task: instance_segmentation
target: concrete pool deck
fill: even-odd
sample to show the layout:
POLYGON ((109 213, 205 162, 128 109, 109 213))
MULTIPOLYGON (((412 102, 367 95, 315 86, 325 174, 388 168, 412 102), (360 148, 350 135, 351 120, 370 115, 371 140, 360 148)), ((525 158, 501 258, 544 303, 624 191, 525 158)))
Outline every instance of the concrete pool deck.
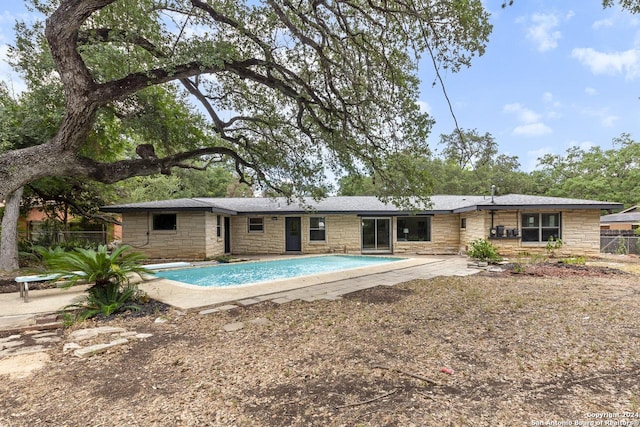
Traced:
MULTIPOLYGON (((230 288, 205 288, 165 279, 153 279, 139 284, 139 288, 147 293, 150 297, 184 311, 204 311, 227 305, 243 306, 265 301, 272 301, 279 304, 295 300, 313 301, 320 299, 334 299, 351 292, 381 285, 390 286, 415 279, 427 279, 439 276, 465 276, 480 271, 467 266, 468 258, 461 256, 413 256, 409 258, 395 262, 348 270, 267 282, 230 288)), ((78 298, 82 297, 85 287, 75 287, 68 290, 54 289, 29 291, 30 301, 25 304, 17 293, 0 294, 0 330, 29 324, 36 316, 55 312, 74 302, 78 298)), ((286 258, 282 257, 259 257, 263 259, 286 258)))

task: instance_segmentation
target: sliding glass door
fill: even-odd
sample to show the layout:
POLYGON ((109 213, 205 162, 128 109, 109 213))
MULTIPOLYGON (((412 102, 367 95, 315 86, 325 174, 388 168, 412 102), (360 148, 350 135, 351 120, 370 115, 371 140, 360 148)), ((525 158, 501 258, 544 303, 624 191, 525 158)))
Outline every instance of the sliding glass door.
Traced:
POLYGON ((362 253, 367 252, 371 253, 378 252, 383 252, 388 253, 392 251, 391 218, 362 218, 362 253))

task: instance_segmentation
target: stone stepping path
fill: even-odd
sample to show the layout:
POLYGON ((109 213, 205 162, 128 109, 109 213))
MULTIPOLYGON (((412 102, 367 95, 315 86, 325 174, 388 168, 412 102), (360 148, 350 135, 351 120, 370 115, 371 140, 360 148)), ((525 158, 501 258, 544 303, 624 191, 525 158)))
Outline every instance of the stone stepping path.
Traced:
MULTIPOLYGON (((0 375, 7 375, 17 378, 24 378, 30 375, 35 371, 44 367, 50 360, 49 352, 53 349, 56 344, 60 343, 65 339, 63 329, 59 327, 55 329, 28 329, 23 331, 15 332, 0 338, 0 375)), ((117 346, 152 337, 152 334, 129 331, 124 328, 112 327, 97 327, 76 330, 71 333, 63 347, 63 352, 79 358, 85 358, 102 353, 117 346)))
POLYGON ((102 353, 113 347, 129 343, 132 340, 151 338, 152 334, 144 333, 140 333, 133 331, 128 331, 124 328, 116 327, 107 327, 100 327, 76 330, 71 333, 70 337, 73 341, 65 344, 63 348, 65 352, 73 350, 73 354, 80 358, 84 358, 92 356, 96 354, 102 353), (100 336, 108 336, 108 342, 93 344, 84 347, 77 343, 93 339, 100 336))

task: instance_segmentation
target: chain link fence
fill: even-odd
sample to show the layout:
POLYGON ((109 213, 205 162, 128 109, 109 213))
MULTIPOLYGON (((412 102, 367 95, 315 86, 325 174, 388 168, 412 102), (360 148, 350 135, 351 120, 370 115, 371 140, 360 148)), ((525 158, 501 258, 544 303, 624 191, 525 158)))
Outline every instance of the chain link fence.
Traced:
POLYGON ((604 253, 619 254, 640 254, 640 249, 638 245, 640 238, 639 236, 635 235, 635 230, 601 230, 600 241, 600 251, 604 253))

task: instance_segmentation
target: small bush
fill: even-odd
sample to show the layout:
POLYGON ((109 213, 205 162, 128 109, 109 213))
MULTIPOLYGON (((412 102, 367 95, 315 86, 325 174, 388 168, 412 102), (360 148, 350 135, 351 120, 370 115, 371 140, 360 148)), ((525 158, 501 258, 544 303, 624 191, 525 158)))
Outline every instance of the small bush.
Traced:
POLYGON ((560 250, 562 248, 563 244, 563 243, 562 239, 558 238, 556 239, 552 236, 550 236, 548 241, 546 245, 546 250, 551 258, 554 258, 556 255, 556 251, 560 250))
POLYGON ((502 260, 502 257, 499 255, 496 247, 486 239, 481 238, 476 240, 469 243, 469 249, 467 255, 472 258, 482 261, 491 262, 498 262, 502 260))
POLYGON ((585 265, 586 263, 586 258, 581 256, 577 256, 579 257, 574 257, 562 259, 561 261, 563 264, 580 265, 585 265))

